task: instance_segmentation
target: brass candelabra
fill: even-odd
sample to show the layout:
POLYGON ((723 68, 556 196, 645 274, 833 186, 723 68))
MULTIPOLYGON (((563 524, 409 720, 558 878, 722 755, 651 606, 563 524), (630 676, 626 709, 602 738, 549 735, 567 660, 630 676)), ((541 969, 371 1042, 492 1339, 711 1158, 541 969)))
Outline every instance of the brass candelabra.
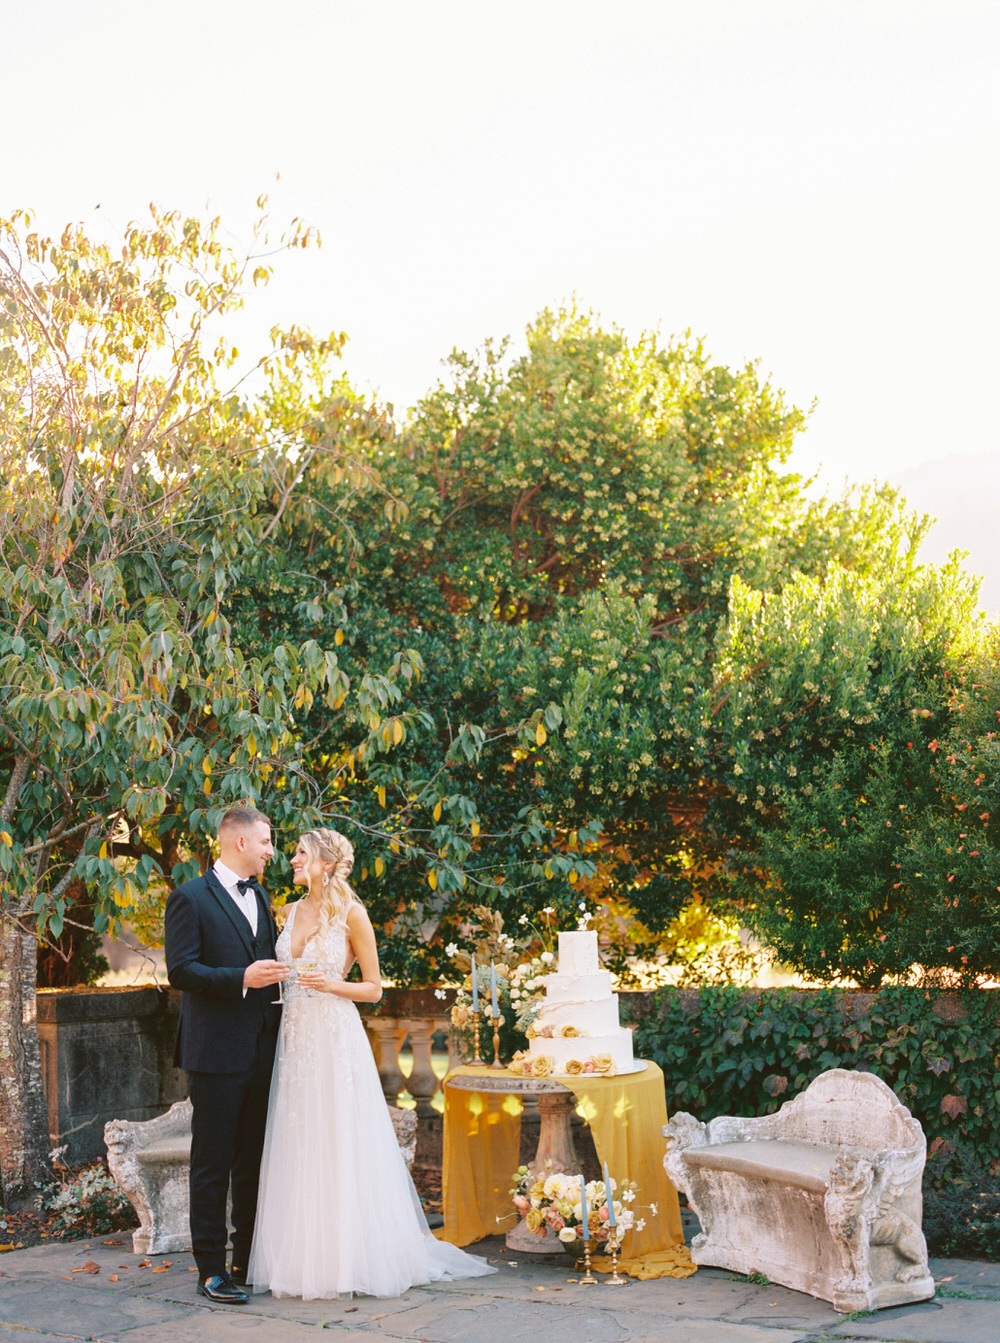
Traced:
POLYGON ((610 1232, 608 1242, 608 1250, 611 1260, 611 1275, 603 1280, 603 1285, 613 1285, 617 1286, 629 1284, 629 1279, 620 1275, 618 1271, 619 1245, 619 1235, 618 1228, 614 1227, 610 1232))
POLYGON ((493 1027, 493 1050, 494 1056, 492 1061, 489 1066, 496 1069, 502 1069, 504 1066, 500 1060, 499 1030, 501 1019, 499 1012, 490 1014, 493 1027))
POLYGON ((473 1056, 470 1062, 472 1066, 485 1066, 485 1060, 481 1057, 480 1048, 480 1024, 479 1015, 477 1012, 473 1017, 473 1056))
POLYGON ((590 1239, 583 1241, 584 1249, 583 1257, 584 1267, 584 1275, 577 1280, 579 1285, 598 1285, 599 1280, 593 1275, 591 1263, 590 1239))

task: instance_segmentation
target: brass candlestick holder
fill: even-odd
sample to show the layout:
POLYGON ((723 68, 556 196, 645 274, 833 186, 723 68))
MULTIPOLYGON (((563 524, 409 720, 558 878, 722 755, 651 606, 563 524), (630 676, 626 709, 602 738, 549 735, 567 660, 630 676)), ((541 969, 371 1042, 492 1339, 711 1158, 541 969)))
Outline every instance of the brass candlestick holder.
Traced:
POLYGON ((583 1241, 584 1249, 583 1257, 584 1267, 584 1275, 578 1279, 578 1285, 598 1285, 599 1281, 592 1273, 590 1243, 589 1239, 583 1241))
POLYGON ((504 1066, 500 1060, 499 1027, 500 1027, 501 1017, 499 1013, 491 1013, 491 1019, 493 1027, 493 1050, 494 1056, 492 1061, 489 1065, 491 1068, 502 1069, 504 1066))
POLYGON ((480 1028, 479 1012, 473 1014, 473 1056, 470 1061, 471 1066, 485 1066, 485 1060, 481 1057, 480 1028))
POLYGON ((617 1226, 609 1233, 608 1250, 611 1260, 611 1275, 603 1280, 603 1285, 629 1285, 629 1279, 620 1275, 618 1271, 619 1245, 619 1234, 617 1226))

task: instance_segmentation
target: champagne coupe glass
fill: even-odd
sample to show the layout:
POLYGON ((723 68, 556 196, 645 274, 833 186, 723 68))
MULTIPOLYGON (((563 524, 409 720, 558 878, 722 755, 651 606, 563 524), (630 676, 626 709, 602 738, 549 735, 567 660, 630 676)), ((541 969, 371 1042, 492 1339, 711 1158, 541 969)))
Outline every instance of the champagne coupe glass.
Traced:
MULTIPOLYGON (((275 999, 271 1000, 274 1005, 283 1005, 285 1001, 283 995, 283 981, 277 981, 277 996, 275 999)), ((294 973, 293 969, 290 973, 294 973)))
POLYGON ((303 972, 308 973, 312 973, 318 969, 318 963, 315 958, 304 957, 302 958, 294 958, 292 964, 293 972, 297 975, 303 972))

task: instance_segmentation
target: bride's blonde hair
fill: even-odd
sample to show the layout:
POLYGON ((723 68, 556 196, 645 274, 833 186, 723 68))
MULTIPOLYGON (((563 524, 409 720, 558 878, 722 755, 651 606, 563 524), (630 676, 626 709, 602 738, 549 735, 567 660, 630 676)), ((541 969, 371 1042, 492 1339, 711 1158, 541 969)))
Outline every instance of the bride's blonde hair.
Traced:
POLYGON ((320 936, 332 922, 344 918, 357 897, 348 880, 354 865, 354 851, 349 841, 337 831, 323 828, 311 830, 301 835, 300 841, 311 863, 318 858, 324 863, 325 867, 318 903, 317 932, 320 936))

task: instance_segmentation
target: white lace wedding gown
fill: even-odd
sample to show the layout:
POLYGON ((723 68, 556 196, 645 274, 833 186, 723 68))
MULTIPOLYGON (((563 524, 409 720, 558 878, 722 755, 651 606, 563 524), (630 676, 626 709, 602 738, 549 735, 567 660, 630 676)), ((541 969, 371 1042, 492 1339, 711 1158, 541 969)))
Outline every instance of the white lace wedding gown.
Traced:
MULTIPOLYGON (((299 988, 292 977, 283 984, 284 1009, 269 1104, 255 1232, 247 1274, 255 1292, 270 1290, 275 1297, 330 1298, 347 1292, 394 1298, 413 1286, 440 1280, 481 1276, 495 1271, 482 1259, 432 1237, 392 1128, 371 1048, 355 1004, 343 997, 299 988)), ((321 943, 311 938, 307 950, 327 975, 342 978, 347 954, 346 920, 327 928, 321 943)), ((294 906, 277 943, 276 958, 290 964, 294 906)))

